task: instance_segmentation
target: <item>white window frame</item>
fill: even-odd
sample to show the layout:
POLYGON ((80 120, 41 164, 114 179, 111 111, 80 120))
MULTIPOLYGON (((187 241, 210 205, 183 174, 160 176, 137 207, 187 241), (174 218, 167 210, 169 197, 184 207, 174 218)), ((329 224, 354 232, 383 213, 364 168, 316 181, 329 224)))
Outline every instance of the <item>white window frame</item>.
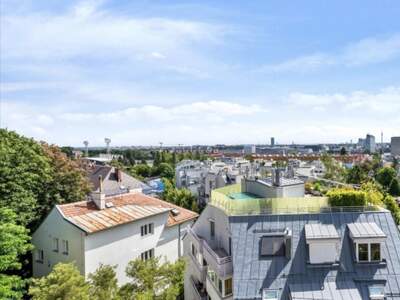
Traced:
POLYGON ((360 242, 356 242, 355 244, 356 246, 355 248, 356 254, 356 258, 357 262, 363 263, 372 262, 381 262, 382 260, 382 243, 380 242, 373 241, 369 242, 364 241, 360 242), (362 244, 367 244, 368 246, 368 260, 366 261, 364 260, 360 261, 359 256, 359 245, 362 244), (379 246, 380 260, 372 260, 371 257, 371 244, 379 244, 379 246))
POLYGON ((53 251, 55 252, 59 252, 59 239, 57 238, 53 238, 53 251))
POLYGON ((67 255, 69 254, 69 244, 68 240, 62 240, 62 254, 67 255))
POLYGON ((141 226, 141 237, 146 237, 146 236, 154 234, 154 223, 147 223, 149 224, 145 224, 141 226))
POLYGON ((384 289, 385 289, 384 285, 380 285, 376 284, 378 285, 373 285, 368 287, 369 298, 372 300, 381 300, 385 299, 385 293, 384 289), (381 289, 379 290, 383 292, 381 293, 371 293, 371 288, 375 288, 381 289))
POLYGON ((43 264, 44 260, 44 251, 41 249, 37 249, 35 252, 35 257, 36 255, 35 260, 37 262, 43 264))

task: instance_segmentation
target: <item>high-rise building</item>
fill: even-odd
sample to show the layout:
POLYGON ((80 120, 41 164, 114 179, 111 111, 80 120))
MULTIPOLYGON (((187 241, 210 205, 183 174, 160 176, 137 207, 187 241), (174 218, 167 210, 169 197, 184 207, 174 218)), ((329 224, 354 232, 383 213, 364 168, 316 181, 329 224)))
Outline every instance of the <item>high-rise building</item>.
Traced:
POLYGON ((396 137, 392 137, 391 140, 391 154, 394 156, 400 156, 400 136, 396 137))
POLYGON ((365 144, 365 150, 369 151, 370 153, 374 153, 376 152, 376 148, 375 137, 373 135, 369 134, 366 135, 365 144))
POLYGON ((274 147, 275 145, 275 138, 273 137, 271 137, 271 147, 274 147))

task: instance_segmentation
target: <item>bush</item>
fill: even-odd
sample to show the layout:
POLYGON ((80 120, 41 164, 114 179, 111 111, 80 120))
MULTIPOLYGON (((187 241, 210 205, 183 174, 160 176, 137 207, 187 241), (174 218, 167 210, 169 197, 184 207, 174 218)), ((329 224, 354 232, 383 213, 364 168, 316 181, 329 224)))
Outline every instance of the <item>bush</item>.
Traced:
POLYGON ((385 204, 387 209, 390 210, 397 225, 399 225, 400 223, 400 209, 397 203, 393 197, 389 195, 386 195, 383 201, 384 201, 385 204))
POLYGON ((366 206, 367 204, 367 196, 365 192, 363 191, 358 191, 350 189, 331 189, 327 194, 329 201, 330 205, 334 207, 347 206, 366 206))

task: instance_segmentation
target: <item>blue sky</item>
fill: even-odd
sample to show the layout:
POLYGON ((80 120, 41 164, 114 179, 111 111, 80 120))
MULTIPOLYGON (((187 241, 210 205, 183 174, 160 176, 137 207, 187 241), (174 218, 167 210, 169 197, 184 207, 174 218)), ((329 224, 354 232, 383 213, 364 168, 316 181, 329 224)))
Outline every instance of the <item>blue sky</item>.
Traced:
POLYGON ((161 141, 166 144, 266 143, 271 135, 280 143, 344 142, 371 133, 379 137, 382 130, 386 141, 393 135, 400 135, 400 1, 281 1, 76 1, 5 1, 1 3, 1 114, 0 125, 34 138, 62 145, 82 145, 82 140, 89 140, 90 145, 103 145, 104 136, 111 137, 113 145, 156 145, 161 141))

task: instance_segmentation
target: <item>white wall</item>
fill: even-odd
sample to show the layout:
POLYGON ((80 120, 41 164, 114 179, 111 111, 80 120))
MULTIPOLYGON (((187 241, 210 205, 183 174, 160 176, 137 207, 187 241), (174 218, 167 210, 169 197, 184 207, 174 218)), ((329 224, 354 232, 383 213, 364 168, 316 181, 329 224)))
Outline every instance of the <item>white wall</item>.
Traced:
POLYGON ((110 265, 116 265, 116 273, 119 284, 125 284, 128 280, 125 274, 125 270, 128 263, 132 260, 140 257, 141 253, 153 248, 155 249, 155 256, 163 255, 157 247, 159 240, 163 233, 168 216, 168 212, 153 216, 130 223, 114 227, 110 229, 98 232, 87 236, 85 240, 85 266, 86 276, 90 273, 95 271, 99 267, 100 263, 110 265), (142 236, 140 230, 141 226, 150 223, 154 223, 154 234, 150 235, 142 236))
POLYGON ((44 260, 42 264, 35 261, 35 250, 33 250, 33 277, 39 277, 44 276, 50 273, 55 264, 59 262, 70 262, 74 261, 81 273, 84 274, 85 270, 83 249, 85 233, 70 223, 64 220, 57 208, 54 208, 35 232, 32 238, 32 243, 35 247, 35 249, 42 249, 44 252, 44 260), (68 240, 69 247, 69 251, 68 255, 64 255, 62 252, 62 240, 68 240), (53 252, 53 238, 59 238, 59 252, 53 252))

